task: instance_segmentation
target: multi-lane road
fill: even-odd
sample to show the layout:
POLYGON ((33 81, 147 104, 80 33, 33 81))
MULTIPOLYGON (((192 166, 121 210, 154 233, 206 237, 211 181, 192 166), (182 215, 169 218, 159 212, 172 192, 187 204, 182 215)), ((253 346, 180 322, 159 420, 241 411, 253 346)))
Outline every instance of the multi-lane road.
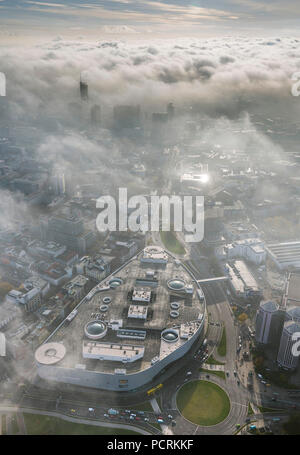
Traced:
MULTIPOLYGON (((164 421, 170 413, 177 422, 174 428, 168 420, 169 427, 174 434, 182 435, 189 434, 235 434, 237 424, 242 426, 246 421, 249 401, 258 406, 264 406, 273 407, 290 408, 295 405, 300 407, 300 400, 294 399, 281 391, 276 403, 271 400, 276 388, 269 387, 266 395, 258 379, 254 377, 254 389, 251 393, 243 383, 241 365, 238 359, 237 350, 239 333, 222 283, 213 282, 202 285, 206 300, 209 323, 207 335, 209 355, 213 355, 218 360, 225 364, 226 380, 213 374, 209 374, 209 380, 221 386, 227 393, 230 399, 231 405, 230 413, 224 421, 214 426, 208 427, 198 426, 186 420, 179 412, 176 405, 176 395, 179 388, 188 381, 201 378, 206 378, 206 374, 199 371, 202 363, 199 356, 193 354, 200 348, 201 343, 182 359, 160 378, 165 385, 162 390, 160 406, 162 410, 164 421), (222 330, 226 330, 226 357, 220 357, 217 348, 222 334, 222 330)), ((30 386, 23 393, 18 403, 20 408, 42 410, 80 419, 137 425, 141 428, 156 433, 160 431, 149 425, 157 422, 157 417, 154 412, 145 412, 139 421, 130 421, 127 414, 106 418, 108 407, 123 407, 123 411, 127 409, 134 410, 134 403, 140 403, 147 400, 146 389, 135 393, 112 397, 108 394, 98 391, 86 390, 78 391, 75 396, 73 387, 65 388, 61 385, 55 387, 51 390, 44 390, 30 386), (145 418, 149 418, 149 422, 145 422, 145 418)), ((203 256, 197 247, 189 245, 184 259, 196 279, 205 279, 213 276, 209 260, 203 256)), ((151 236, 155 243, 160 244, 160 235, 156 233, 151 236)))

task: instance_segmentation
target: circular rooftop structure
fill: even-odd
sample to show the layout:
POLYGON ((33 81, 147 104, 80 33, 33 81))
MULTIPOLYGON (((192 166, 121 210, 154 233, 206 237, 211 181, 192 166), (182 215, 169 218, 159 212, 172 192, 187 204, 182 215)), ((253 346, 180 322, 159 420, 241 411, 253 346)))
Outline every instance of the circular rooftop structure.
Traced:
POLYGON ((108 309, 108 305, 104 304, 100 306, 100 311, 102 312, 106 312, 108 309))
POLYGON ((178 317, 179 316, 179 312, 176 310, 171 310, 170 313, 170 317, 174 319, 178 317))
POLYGON ((64 357, 66 353, 66 349, 64 345, 60 343, 54 342, 50 342, 52 343, 47 343, 41 346, 36 350, 35 354, 35 358, 38 363, 46 365, 51 365, 57 363, 64 358, 64 357))
POLYGON ((111 303, 111 297, 107 296, 105 296, 102 300, 104 304, 108 304, 111 303))
POLYGON ((115 277, 109 280, 109 284, 111 288, 116 288, 122 284, 123 284, 123 280, 120 278, 115 277))
POLYGON ((161 337, 162 339, 167 342, 170 343, 176 342, 178 340, 179 336, 177 331, 173 329, 166 329, 162 332, 161 337))
POLYGON ((89 339, 93 339, 94 340, 102 338, 106 335, 107 331, 107 325, 102 321, 98 320, 95 320, 88 322, 85 326, 84 330, 85 334, 89 339))
POLYGON ((180 303, 176 302, 172 302, 170 305, 171 309, 174 310, 178 310, 180 306, 180 303))
POLYGON ((171 278, 167 283, 169 289, 176 291, 180 291, 184 289, 186 285, 185 281, 183 279, 175 278, 171 278))

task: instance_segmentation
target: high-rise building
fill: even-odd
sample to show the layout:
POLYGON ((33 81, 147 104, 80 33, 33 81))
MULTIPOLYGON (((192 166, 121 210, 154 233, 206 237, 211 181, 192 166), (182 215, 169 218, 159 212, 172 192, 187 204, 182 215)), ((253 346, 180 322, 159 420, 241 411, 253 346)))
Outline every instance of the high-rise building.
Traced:
POLYGON ((80 96, 82 101, 87 101, 88 99, 88 84, 82 80, 82 76, 80 79, 80 96))
POLYGON ((282 333, 280 343, 277 359, 278 365, 285 369, 290 370, 294 370, 297 368, 299 357, 293 355, 292 348, 295 342, 292 338, 294 333, 300 332, 300 324, 296 322, 292 321, 286 321, 284 324, 282 333))
POLYGON ((300 323, 300 307, 298 306, 291 306, 293 307, 288 307, 286 311, 286 319, 287 321, 291 321, 291 320, 295 322, 300 323))
POLYGON ((174 105, 171 101, 167 106, 167 109, 168 119, 171 120, 174 118, 175 110, 174 105))
POLYGON ((93 127, 99 127, 101 123, 101 107, 98 105, 93 105, 91 109, 91 123, 93 127))
POLYGON ((135 128, 140 126, 140 105, 135 106, 129 105, 120 105, 114 107, 113 114, 114 124, 115 128, 119 129, 128 128, 135 128))
POLYGON ((276 323, 278 320, 278 313, 279 305, 272 301, 266 301, 261 303, 256 317, 256 342, 263 344, 269 344, 272 340, 276 323))
POLYGON ((52 177, 51 181, 51 185, 53 188, 53 192, 57 195, 64 195, 66 192, 66 188, 65 175, 63 171, 59 171, 56 175, 52 177))
POLYGON ((85 229, 82 219, 75 216, 71 216, 59 215, 61 216, 52 217, 47 221, 44 219, 41 220, 41 238, 60 243, 60 244, 65 245, 70 249, 80 253, 84 254, 89 247, 91 247, 95 239, 93 232, 85 229))

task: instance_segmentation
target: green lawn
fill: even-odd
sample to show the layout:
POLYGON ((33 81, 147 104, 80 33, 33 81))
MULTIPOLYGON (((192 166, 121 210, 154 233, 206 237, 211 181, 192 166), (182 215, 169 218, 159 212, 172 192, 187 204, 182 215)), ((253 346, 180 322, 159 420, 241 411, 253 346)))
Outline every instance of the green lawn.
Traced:
POLYGON ((202 373, 211 374, 212 374, 217 376, 225 380, 226 380, 226 376, 224 371, 211 370, 207 370, 202 368, 201 367, 199 371, 202 373))
POLYGON ((180 255, 184 255, 185 254, 185 250, 182 244, 178 241, 175 233, 171 231, 161 231, 160 234, 161 239, 167 250, 168 250, 172 253, 180 255))
POLYGON ((226 356, 226 333, 225 328, 223 328, 222 335, 220 342, 218 346, 217 351, 220 356, 226 356))
POLYGON ((254 412, 250 403, 249 401, 248 406, 248 414, 247 415, 249 416, 254 414, 254 412))
POLYGON ((28 434, 31 435, 128 435, 136 435, 136 432, 124 429, 104 427, 74 423, 58 418, 41 415, 24 413, 24 418, 28 434))
POLYGON ((206 364, 213 365, 224 365, 224 362, 221 362, 215 359, 214 358, 212 355, 205 361, 206 364))
POLYGON ((207 426, 214 425, 224 420, 230 412, 230 401, 226 392, 220 387, 212 382, 199 380, 186 383, 179 391, 177 395, 177 405, 179 410, 186 419, 198 425, 207 426))
POLYGON ((5 435, 6 433, 6 415, 2 415, 1 417, 2 421, 2 435, 5 435))
POLYGON ((258 406, 259 409, 261 413, 269 413, 283 411, 279 409, 265 407, 261 406, 258 406))

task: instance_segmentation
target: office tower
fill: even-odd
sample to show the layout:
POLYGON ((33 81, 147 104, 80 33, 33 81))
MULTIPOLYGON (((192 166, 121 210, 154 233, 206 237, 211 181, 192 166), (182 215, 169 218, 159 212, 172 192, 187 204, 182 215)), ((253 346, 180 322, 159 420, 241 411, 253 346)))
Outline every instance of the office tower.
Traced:
POLYGON ((152 141, 157 142, 159 143, 167 138, 168 132, 167 126, 168 120, 168 113, 153 113, 152 116, 152 120, 151 137, 152 141))
POLYGON ((69 249, 74 250, 82 254, 92 245, 95 239, 93 232, 89 230, 85 230, 84 226, 83 219, 70 215, 71 216, 61 215, 50 218, 47 224, 42 221, 42 235, 45 230, 47 239, 67 246, 69 249))
POLYGON ((115 106, 113 111, 114 127, 118 129, 129 128, 135 128, 140 126, 140 105, 135 106, 125 105, 118 105, 120 106, 115 106))
POLYGON ((88 84, 82 80, 82 77, 80 77, 80 96, 82 101, 87 101, 88 99, 88 84))
POLYGON ((167 105, 167 109, 168 119, 171 120, 174 118, 175 110, 174 106, 172 102, 171 102, 167 105))
POLYGON ((101 123, 101 107, 98 105, 93 105, 91 109, 91 123, 93 127, 99 127, 101 123))
POLYGON ((294 307, 289 307, 286 311, 286 319, 287 321, 291 321, 291 320, 295 322, 300 323, 300 307, 298 306, 292 306, 294 307))
POLYGON ((297 368, 298 362, 299 357, 294 355, 293 356, 292 348, 295 342, 292 338, 294 333, 300 333, 300 324, 296 322, 292 321, 286 321, 284 324, 282 333, 280 343, 277 359, 278 365, 285 369, 290 370, 294 370, 297 368))
POLYGON ((52 183, 55 195, 64 195, 66 191, 65 175, 63 171, 58 171, 56 175, 52 178, 52 183))
POLYGON ((272 337, 273 327, 276 321, 276 316, 278 316, 278 312, 279 306, 274 302, 270 301, 266 301, 261 303, 256 317, 256 342, 263 344, 267 344, 271 342, 272 337))

